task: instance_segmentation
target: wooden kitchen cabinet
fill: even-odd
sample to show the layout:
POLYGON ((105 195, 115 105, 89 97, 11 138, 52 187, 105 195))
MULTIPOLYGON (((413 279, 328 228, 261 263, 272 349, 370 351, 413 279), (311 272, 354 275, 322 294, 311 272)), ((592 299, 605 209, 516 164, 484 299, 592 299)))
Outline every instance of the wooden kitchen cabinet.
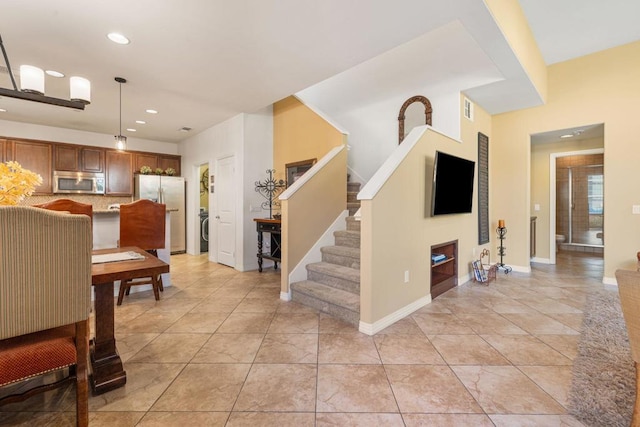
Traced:
POLYGON ((114 150, 106 150, 106 164, 105 173, 106 183, 105 194, 116 196, 129 196, 133 194, 133 155, 129 152, 122 152, 114 150))
POLYGON ((181 156, 161 155, 159 157, 159 167, 164 170, 168 168, 172 168, 176 171, 175 176, 181 176, 181 167, 180 169, 181 161, 181 156))
POLYGON ((158 166, 158 155, 153 153, 145 153, 139 152, 134 154, 134 171, 139 172, 142 166, 146 166, 150 167, 153 171, 160 166, 158 166))
POLYGON ((181 157, 179 156, 158 154, 154 153, 138 152, 134 152, 134 172, 139 172, 142 166, 147 166, 151 168, 154 173, 158 167, 164 171, 168 168, 172 168, 176 171, 175 175, 180 177, 180 167, 181 157))
POLYGON ((54 170, 80 172, 104 172, 105 166, 105 150, 100 148, 62 144, 54 144, 54 170))
POLYGON ((0 162, 6 162, 8 159, 6 152, 6 148, 8 144, 8 141, 4 139, 0 139, 0 162))
POLYGON ((22 167, 38 174, 42 177, 42 184, 37 186, 33 194, 38 195, 49 194, 53 194, 53 185, 52 168, 53 164, 52 157, 52 144, 45 142, 39 142, 27 140, 5 140, 6 160, 12 160, 18 162, 22 167))

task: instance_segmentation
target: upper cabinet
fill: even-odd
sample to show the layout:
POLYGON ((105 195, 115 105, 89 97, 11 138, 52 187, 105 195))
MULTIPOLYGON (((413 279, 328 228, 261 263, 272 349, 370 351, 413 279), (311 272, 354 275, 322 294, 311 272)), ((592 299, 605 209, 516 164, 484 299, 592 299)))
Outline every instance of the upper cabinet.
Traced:
POLYGON ((141 167, 146 166, 150 167, 154 172, 158 167, 164 171, 169 168, 174 168, 176 176, 180 176, 180 169, 181 157, 173 155, 139 152, 134 152, 134 172, 139 172, 141 167))
POLYGON ((106 181, 105 194, 116 196, 129 196, 133 194, 133 155, 129 152, 122 152, 114 150, 106 150, 106 181))
POLYGON ((104 172, 105 168, 105 150, 100 148, 61 144, 54 144, 54 170, 80 172, 104 172))
POLYGON ((22 167, 38 174, 42 177, 42 184, 37 186, 33 194, 37 195, 52 194, 53 190, 52 171, 52 144, 47 142, 42 142, 26 140, 5 140, 5 160, 12 160, 18 162, 22 167))
POLYGON ((6 148, 8 144, 8 141, 5 139, 0 139, 0 162, 5 162, 9 159, 8 158, 6 154, 6 148))
POLYGON ((170 168, 174 168, 176 176, 181 176, 181 156, 164 155, 160 154, 159 157, 159 167, 164 170, 170 168))
POLYGON ((158 154, 137 152, 138 153, 134 153, 134 161, 135 165, 134 170, 135 172, 139 172, 142 167, 146 166, 150 167, 154 172, 158 166, 158 154))

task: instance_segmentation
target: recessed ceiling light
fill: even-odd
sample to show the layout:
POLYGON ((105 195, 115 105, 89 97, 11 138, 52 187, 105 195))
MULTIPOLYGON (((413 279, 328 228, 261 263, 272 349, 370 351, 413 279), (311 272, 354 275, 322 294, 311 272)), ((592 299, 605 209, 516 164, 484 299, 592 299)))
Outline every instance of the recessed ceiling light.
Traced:
POLYGON ((571 138, 575 136, 572 134, 564 134, 566 135, 561 135, 560 138, 571 138))
POLYGON ((137 130, 133 128, 127 128, 126 130, 130 132, 136 132, 137 130))
POLYGON ((50 76, 58 78, 60 78, 64 77, 64 74, 60 72, 53 70, 46 70, 45 73, 50 76))
POLYGON ((131 42, 128 38, 121 34, 117 33, 109 33, 107 36, 110 40, 118 44, 125 45, 129 44, 131 42))
POLYGON ((135 123, 140 124, 146 124, 146 121, 140 120, 136 120, 135 123))
POLYGON ((147 109, 146 112, 150 114, 158 114, 158 111, 156 110, 151 109, 147 109))
POLYGON ((0 112, 7 112, 7 110, 2 108, 0 108, 0 112))

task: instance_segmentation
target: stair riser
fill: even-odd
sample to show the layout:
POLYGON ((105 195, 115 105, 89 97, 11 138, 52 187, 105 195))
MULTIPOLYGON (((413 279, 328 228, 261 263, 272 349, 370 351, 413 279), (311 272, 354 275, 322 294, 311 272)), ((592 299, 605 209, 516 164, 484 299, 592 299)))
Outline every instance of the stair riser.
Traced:
POLYGON ((350 203, 359 203, 358 199, 357 198, 357 192, 347 192, 347 202, 350 203))
POLYGON ((348 208, 349 214, 349 216, 352 216, 356 214, 359 208, 360 207, 350 207, 348 208))
POLYGON ((292 290, 292 300, 301 304, 315 308, 325 313, 329 314, 357 327, 359 323, 359 313, 318 299, 305 294, 292 290))
POLYGON ((360 183, 347 183, 347 191, 350 192, 356 192, 356 193, 360 191, 361 185, 360 183))
POLYGON ((360 226, 360 221, 351 220, 347 220, 346 222, 347 226, 347 230, 354 231, 361 231, 360 226))
POLYGON ((335 242, 336 246, 341 246, 353 248, 360 248, 360 238, 341 236, 335 236, 335 242))
POLYGON ((360 259, 358 258, 350 257, 341 255, 326 253, 322 252, 322 261, 333 264, 340 265, 351 268, 359 270, 360 268, 360 259))
POLYGON ((314 281, 320 283, 339 289, 358 294, 360 293, 360 286, 359 282, 355 282, 345 279, 327 275, 323 273, 307 269, 308 280, 314 281))

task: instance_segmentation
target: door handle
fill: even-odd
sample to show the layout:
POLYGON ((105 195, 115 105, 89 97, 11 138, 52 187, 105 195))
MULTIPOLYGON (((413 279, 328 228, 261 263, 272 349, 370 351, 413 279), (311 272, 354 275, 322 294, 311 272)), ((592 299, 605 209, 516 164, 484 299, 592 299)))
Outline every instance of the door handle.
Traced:
POLYGON ((218 215, 217 214, 215 218, 217 219, 220 219, 220 216, 218 215))

